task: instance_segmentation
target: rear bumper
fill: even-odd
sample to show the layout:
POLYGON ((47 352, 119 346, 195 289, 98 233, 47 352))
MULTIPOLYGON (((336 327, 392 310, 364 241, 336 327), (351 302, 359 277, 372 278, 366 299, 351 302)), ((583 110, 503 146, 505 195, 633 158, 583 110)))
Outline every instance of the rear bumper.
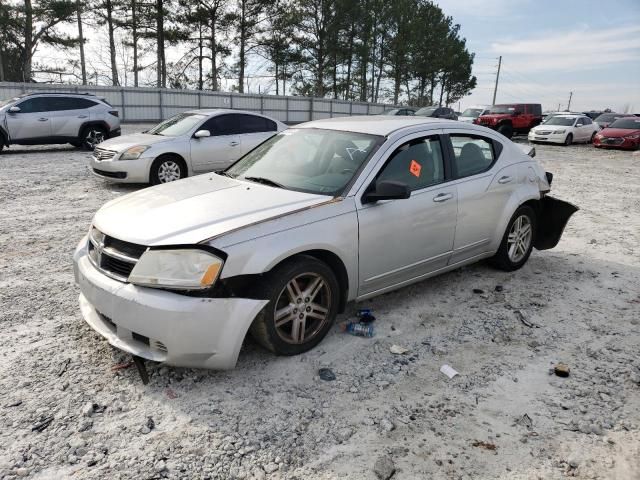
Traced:
POLYGON ((539 250, 544 250, 553 248, 557 245, 570 218, 579 208, 573 204, 548 196, 544 196, 540 201, 540 208, 538 212, 538 222, 534 247, 539 250))
POLYGON ((122 350, 147 359, 176 366, 218 369, 229 369, 235 366, 242 343, 253 320, 268 301, 238 298, 196 298, 157 289, 141 287, 116 281, 104 275, 93 266, 88 259, 85 237, 74 254, 74 275, 81 292, 79 298, 81 313, 86 322, 112 345, 122 350))

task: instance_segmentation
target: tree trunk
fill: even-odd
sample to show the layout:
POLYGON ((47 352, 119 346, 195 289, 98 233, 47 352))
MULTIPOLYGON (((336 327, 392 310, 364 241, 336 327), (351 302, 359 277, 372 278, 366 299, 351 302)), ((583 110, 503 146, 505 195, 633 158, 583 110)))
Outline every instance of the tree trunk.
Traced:
POLYGON ((117 68, 116 55, 114 33, 113 13, 112 9, 113 9, 111 0, 106 0, 105 6, 106 6, 107 21, 109 41, 109 48, 111 68, 112 85, 116 86, 119 85, 119 81, 117 68))
POLYGON ((198 25, 199 31, 198 46, 199 50, 198 61, 198 90, 203 90, 203 42, 202 27, 202 23, 199 19, 198 25))
POLYGON ((215 9, 211 11, 210 21, 211 20, 210 28, 211 28, 210 44, 212 65, 211 72, 211 87, 214 92, 218 90, 217 76, 218 72, 217 67, 217 49, 216 32, 217 10, 215 9))
POLYGON ((0 82, 3 82, 5 78, 4 77, 4 70, 2 49, 2 45, 0 45, 0 82))
POLYGON ((85 85, 87 84, 86 66, 85 60, 84 41, 82 22, 82 8, 80 0, 76 0, 76 8, 78 31, 78 35, 80 55, 80 59, 82 80, 82 84, 85 85))
POLYGON ((163 0, 156 0, 156 29, 157 51, 157 88, 166 88, 166 68, 165 63, 164 40, 163 10, 163 0))
POLYGON ((238 89, 239 93, 244 93, 245 67, 245 59, 246 25, 246 21, 245 17, 246 11, 246 7, 245 0, 241 0, 241 8, 240 31, 240 41, 239 64, 239 87, 238 89))
POLYGON ((138 87, 138 42, 137 19, 137 4, 136 0, 132 0, 131 6, 132 10, 132 32, 133 54, 133 62, 134 84, 135 87, 138 87))
POLYGON ((276 91, 276 95, 279 95, 279 71, 278 66, 279 66, 277 62, 274 63, 275 69, 275 75, 276 91))
POLYGON ((345 88, 344 99, 351 99, 351 75, 353 59, 353 53, 355 34, 355 25, 353 21, 350 27, 349 44, 347 66, 347 74, 345 88))
POLYGON ((383 74, 384 64, 384 50, 385 44, 384 42, 385 38, 384 33, 381 39, 380 50, 379 64, 378 73, 378 77, 376 82, 375 95, 375 103, 378 103, 379 94, 381 79, 383 74))
POLYGON ((31 82, 32 70, 33 40, 33 9, 31 0, 25 0, 25 17, 24 40, 23 66, 22 70, 23 82, 31 82))

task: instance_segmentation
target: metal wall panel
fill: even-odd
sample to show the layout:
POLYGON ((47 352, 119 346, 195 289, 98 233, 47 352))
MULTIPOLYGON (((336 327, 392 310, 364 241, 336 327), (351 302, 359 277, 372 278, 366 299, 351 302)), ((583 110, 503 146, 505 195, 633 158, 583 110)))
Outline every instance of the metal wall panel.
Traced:
POLYGON ((59 85, 6 82, 1 82, 0 87, 0 100, 14 97, 25 92, 40 91, 51 91, 77 93, 88 92, 104 98, 115 108, 120 111, 121 118, 125 121, 157 122, 184 111, 199 108, 232 108, 260 112, 263 108, 263 113, 276 119, 293 123, 305 122, 314 119, 328 118, 332 116, 361 115, 378 113, 393 106, 380 104, 353 103, 342 100, 333 100, 320 98, 312 99, 307 97, 263 95, 230 93, 205 91, 200 92, 188 90, 101 86, 59 85))

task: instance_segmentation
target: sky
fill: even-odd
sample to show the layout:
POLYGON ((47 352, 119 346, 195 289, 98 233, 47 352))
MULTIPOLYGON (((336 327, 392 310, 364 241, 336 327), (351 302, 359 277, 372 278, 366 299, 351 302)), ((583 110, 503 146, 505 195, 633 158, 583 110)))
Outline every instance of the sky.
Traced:
POLYGON ((571 110, 611 109, 623 112, 626 106, 635 113, 640 112, 640 0, 435 0, 437 4, 461 26, 461 35, 466 38, 469 50, 476 53, 473 72, 478 80, 478 85, 471 95, 461 100, 461 106, 491 104, 499 56, 503 56, 496 103, 529 102, 542 103, 544 110, 566 109, 572 91, 571 110))
MULTIPOLYGON (((502 60, 496 103, 542 103, 544 110, 566 109, 572 91, 571 110, 598 110, 609 108, 615 111, 640 113, 640 0, 433 0, 457 23, 461 25, 461 35, 467 39, 468 49, 476 54, 473 73, 478 79, 477 89, 454 106, 463 110, 466 106, 491 104, 499 55, 502 60)), ((88 61, 91 67, 108 70, 106 33, 93 31, 88 27, 88 61)), ((249 89, 252 93, 263 92, 275 93, 274 80, 262 77, 267 74, 268 62, 258 56, 252 59, 247 73, 251 76, 249 89)), ((35 56, 49 62, 63 61, 66 55, 43 48, 35 56)), ((183 52, 168 51, 168 60, 177 60, 183 52)), ((234 80, 223 81, 223 88, 229 89, 234 80)), ((155 81, 155 72, 149 72, 149 81, 155 81)), ((119 53, 119 63, 129 59, 119 53)), ((69 25, 68 32, 75 32, 75 27, 69 25)))

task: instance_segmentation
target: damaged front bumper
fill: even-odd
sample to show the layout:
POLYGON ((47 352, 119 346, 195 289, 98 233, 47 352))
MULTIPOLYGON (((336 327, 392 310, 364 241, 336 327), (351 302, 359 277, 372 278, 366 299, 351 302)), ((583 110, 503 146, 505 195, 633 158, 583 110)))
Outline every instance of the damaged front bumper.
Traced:
POLYGON ((239 298, 196 298, 162 290, 143 287, 117 281, 102 274, 89 262, 85 241, 80 244, 74 255, 74 274, 81 291, 79 300, 81 312, 86 322, 112 345, 139 357, 176 366, 218 369, 229 369, 235 366, 242 343, 253 320, 266 304, 267 300, 259 300, 239 298))
POLYGON ((570 218, 579 208, 573 204, 548 196, 544 196, 539 203, 538 220, 534 246, 537 250, 544 250, 553 248, 557 245, 570 218))

